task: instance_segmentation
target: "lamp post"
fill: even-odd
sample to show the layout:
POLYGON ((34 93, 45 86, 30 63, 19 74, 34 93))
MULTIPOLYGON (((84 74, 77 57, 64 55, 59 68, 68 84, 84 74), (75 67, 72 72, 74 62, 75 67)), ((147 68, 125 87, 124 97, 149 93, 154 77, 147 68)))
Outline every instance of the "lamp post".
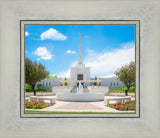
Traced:
POLYGON ((118 78, 119 80, 118 76, 116 76, 117 80, 117 87, 118 85, 118 78))

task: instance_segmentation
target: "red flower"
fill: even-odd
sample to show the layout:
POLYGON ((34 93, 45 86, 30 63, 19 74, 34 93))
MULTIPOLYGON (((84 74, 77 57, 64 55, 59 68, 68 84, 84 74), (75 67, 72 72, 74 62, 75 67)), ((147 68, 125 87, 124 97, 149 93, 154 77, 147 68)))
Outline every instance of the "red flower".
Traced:
POLYGON ((122 111, 122 109, 119 110, 122 111))
POLYGON ((115 107, 118 108, 119 108, 119 106, 115 107))
POLYGON ((124 109, 126 107, 121 107, 124 109))
POLYGON ((132 106, 132 108, 135 108, 135 106, 132 106))
POLYGON ((26 109, 28 108, 26 107, 25 107, 26 109))
POLYGON ((33 107, 33 105, 30 106, 33 107))
POLYGON ((39 107, 42 108, 42 106, 39 107))

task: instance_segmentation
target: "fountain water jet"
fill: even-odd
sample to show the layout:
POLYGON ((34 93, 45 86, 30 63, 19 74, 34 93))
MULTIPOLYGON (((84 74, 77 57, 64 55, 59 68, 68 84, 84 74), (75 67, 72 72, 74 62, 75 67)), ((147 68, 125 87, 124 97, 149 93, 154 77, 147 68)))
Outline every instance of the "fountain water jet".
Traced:
POLYGON ((82 92, 83 94, 83 84, 82 86, 81 82, 79 82, 79 86, 77 88, 77 93, 81 94, 82 92))

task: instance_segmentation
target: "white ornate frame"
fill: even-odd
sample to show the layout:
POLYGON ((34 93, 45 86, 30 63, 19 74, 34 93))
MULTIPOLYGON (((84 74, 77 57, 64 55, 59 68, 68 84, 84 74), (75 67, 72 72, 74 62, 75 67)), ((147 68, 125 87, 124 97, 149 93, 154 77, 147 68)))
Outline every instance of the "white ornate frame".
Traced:
POLYGON ((160 92, 159 94, 160 86, 160 71, 160 58, 159 54, 160 48, 160 42, 159 38, 160 32, 160 0, 120 0, 98 0, 100 1, 88 0, 82 1, 76 0, 65 0, 67 1, 59 0, 44 0, 46 1, 38 0, 35 1, 31 0, 0 0, 0 68, 0 99, 0 137, 9 137, 13 138, 22 137, 37 137, 41 138, 48 137, 77 137, 93 137, 97 138, 106 137, 146 138, 144 137, 156 138, 160 138, 160 92), (63 118, 22 118, 20 115, 20 77, 20 65, 21 61, 20 48, 20 20, 140 20, 140 99, 140 117, 136 118, 90 118, 92 117, 84 118, 63 118))

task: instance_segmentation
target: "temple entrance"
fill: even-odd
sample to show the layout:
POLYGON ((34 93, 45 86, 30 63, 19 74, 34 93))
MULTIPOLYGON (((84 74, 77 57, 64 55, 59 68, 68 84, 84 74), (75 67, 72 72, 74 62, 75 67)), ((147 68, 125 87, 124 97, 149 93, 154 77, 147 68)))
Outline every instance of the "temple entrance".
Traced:
POLYGON ((77 80, 83 80, 83 74, 77 74, 77 80))
MULTIPOLYGON (((83 74, 77 74, 77 80, 83 80, 83 74)), ((77 87, 79 87, 79 83, 77 83, 77 87)), ((83 86, 84 88, 84 83, 81 83, 83 86)))

